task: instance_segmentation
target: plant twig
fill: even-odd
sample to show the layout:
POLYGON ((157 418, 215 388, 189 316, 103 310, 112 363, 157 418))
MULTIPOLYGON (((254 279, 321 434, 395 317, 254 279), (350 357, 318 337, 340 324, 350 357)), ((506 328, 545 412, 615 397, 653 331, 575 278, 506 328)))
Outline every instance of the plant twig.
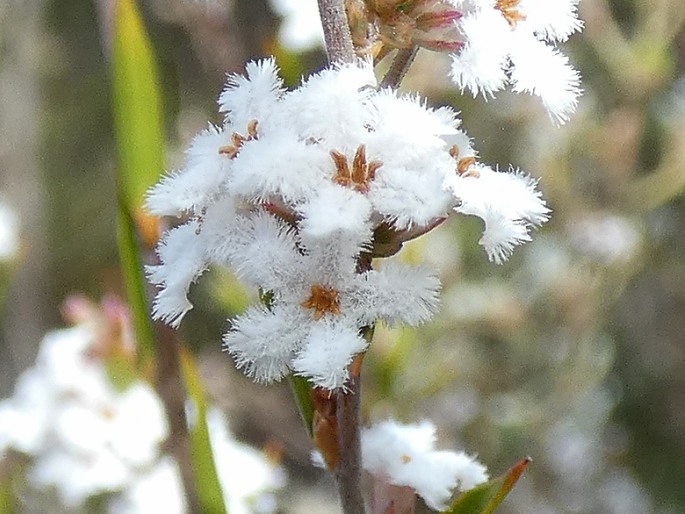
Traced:
POLYGON ((180 353, 179 342, 174 330, 158 322, 155 327, 158 337, 159 347, 157 365, 156 381, 157 391, 164 405, 169 429, 169 436, 166 443, 167 448, 178 464, 185 495, 188 512, 192 514, 198 514, 202 512, 199 501, 192 462, 191 447, 185 408, 186 395, 180 365, 180 353))
POLYGON ((354 49, 348 23, 343 0, 318 0, 318 6, 324 34, 325 42, 329 63, 350 63, 354 61, 355 57, 354 49))
POLYGON ((384 88, 388 87, 393 88, 397 88, 406 74, 416 55, 418 50, 418 46, 413 46, 412 48, 406 49, 399 49, 396 54, 391 66, 380 84, 379 88, 384 88))
POLYGON ((362 514, 366 511, 361 489, 361 460, 360 437, 360 376, 352 376, 346 390, 340 389, 336 391, 339 455, 336 472, 338 490, 344 514, 362 514))

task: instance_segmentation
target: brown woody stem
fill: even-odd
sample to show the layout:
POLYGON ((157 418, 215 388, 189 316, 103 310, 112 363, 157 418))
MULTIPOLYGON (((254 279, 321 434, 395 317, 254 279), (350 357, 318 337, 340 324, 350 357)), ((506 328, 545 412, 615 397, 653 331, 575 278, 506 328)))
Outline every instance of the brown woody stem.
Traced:
POLYGON ((354 49, 346 15, 344 4, 344 0, 318 0, 318 6, 324 34, 325 42, 329 63, 350 63, 354 61, 355 57, 354 49))
POLYGON ((418 46, 407 49, 399 49, 397 52, 390 68, 380 84, 379 88, 384 88, 388 87, 393 88, 397 88, 409 69, 418 51, 418 46))
POLYGON ((340 389, 335 392, 336 396, 338 431, 339 458, 336 470, 336 476, 339 494, 344 514, 363 514, 365 510, 361 487, 361 471, 360 422, 360 376, 352 376, 346 390, 340 389))

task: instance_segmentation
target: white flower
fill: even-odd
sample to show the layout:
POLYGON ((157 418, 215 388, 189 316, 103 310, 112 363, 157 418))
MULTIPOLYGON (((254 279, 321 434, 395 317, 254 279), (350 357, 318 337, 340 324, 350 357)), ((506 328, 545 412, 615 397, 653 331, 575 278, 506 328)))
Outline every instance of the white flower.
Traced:
POLYGON ((511 83, 514 92, 526 92, 538 96, 555 122, 564 123, 575 109, 580 91, 580 78, 578 73, 569 63, 568 58, 553 45, 566 40, 572 33, 582 29, 582 23, 577 18, 577 0, 461 0, 456 3, 463 9, 464 16, 457 22, 466 42, 461 50, 452 55, 451 77, 460 88, 470 90, 474 96, 480 93, 491 96, 511 83))
POLYGON ((363 430, 361 438, 363 467, 376 478, 392 485, 411 487, 423 498, 428 506, 436 510, 444 509, 455 488, 465 491, 488 480, 486 468, 474 459, 461 452, 443 451, 434 451, 435 435, 435 427, 427 421, 412 425, 403 425, 393 420, 389 420, 363 430))

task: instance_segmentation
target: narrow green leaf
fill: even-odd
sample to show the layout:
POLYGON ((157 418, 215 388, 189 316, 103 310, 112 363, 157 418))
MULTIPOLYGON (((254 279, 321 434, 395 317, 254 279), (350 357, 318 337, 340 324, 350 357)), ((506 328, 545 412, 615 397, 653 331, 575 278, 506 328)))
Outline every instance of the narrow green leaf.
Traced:
POLYGON ((19 513, 19 509, 18 502, 13 490, 11 477, 7 476, 0 476, 0 513, 10 514, 19 513))
POLYGON ((157 69, 150 42, 146 33, 140 13, 135 0, 116 0, 114 22, 112 63, 113 67, 114 113, 119 168, 118 177, 119 193, 130 213, 141 207, 145 193, 159 178, 164 166, 164 143, 161 98, 157 69))
POLYGON ((210 441, 207 419, 207 405, 205 393, 196 364, 190 352, 182 347, 180 354, 182 371, 187 391, 194 407, 194 419, 190 431, 193 468, 196 479, 195 483, 202 512, 219 514, 228 513, 217 473, 210 441))
POLYGON ((531 461, 528 457, 517 463, 505 474, 466 492, 462 494, 448 510, 443 512, 443 514, 491 514, 502 502, 511 490, 531 461))
POLYGON ((145 191, 157 181, 163 169, 163 131, 159 81, 151 47, 135 0, 116 0, 113 23, 112 60, 113 101, 118 166, 117 179, 118 214, 117 225, 119 253, 127 294, 128 303, 131 309, 138 348, 139 367, 145 371, 149 371, 154 361, 155 339, 150 317, 150 311, 135 220, 135 215, 142 205, 145 191))
POLYGON ((132 217, 120 201, 118 209, 117 224, 117 234, 120 262, 126 288, 128 305, 131 310, 133 325, 136 337, 138 366, 142 371, 149 371, 155 358, 156 340, 150 318, 150 311, 146 293, 145 279, 142 268, 142 263, 134 223, 132 217))
POLYGON ((311 438, 313 435, 313 425, 314 407, 311 394, 313 386, 306 378, 299 376, 291 375, 289 380, 297 406, 306 429, 311 438))

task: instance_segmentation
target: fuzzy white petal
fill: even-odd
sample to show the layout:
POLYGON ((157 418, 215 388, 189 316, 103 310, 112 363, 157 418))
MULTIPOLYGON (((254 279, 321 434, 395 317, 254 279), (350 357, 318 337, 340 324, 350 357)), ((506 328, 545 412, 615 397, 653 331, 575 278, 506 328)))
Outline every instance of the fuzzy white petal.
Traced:
POLYGON ((183 170, 166 176, 148 192, 146 204, 149 210, 155 215, 176 215, 188 211, 200 212, 205 207, 213 201, 222 189, 222 185, 228 176, 227 171, 231 161, 219 153, 219 148, 228 143, 228 136, 218 128, 212 126, 196 136, 187 152, 187 163, 183 170))
POLYGON ((512 46, 512 60, 515 64, 511 72, 511 80, 515 93, 526 92, 531 93, 539 97, 547 111, 556 123, 561 124, 568 121, 570 114, 575 111, 580 93, 580 77, 578 73, 569 63, 568 58, 557 50, 533 38, 525 38, 516 37, 512 46))
POLYGON ((460 22, 460 27, 466 40, 464 48, 452 56, 451 78, 462 90, 467 89, 475 96, 479 93, 488 96, 503 88, 507 81, 505 70, 508 63, 508 50, 507 40, 510 35, 509 26, 499 12, 493 9, 487 9, 471 14, 467 14, 460 22))
POLYGON ((372 322, 376 319, 382 319, 391 325, 400 322, 415 326, 429 320, 437 309, 441 285, 439 280, 431 270, 422 266, 411 266, 400 263, 389 261, 378 270, 371 271, 365 274, 366 281, 365 288, 361 290, 364 297, 360 302, 364 307, 364 311, 368 317, 365 321, 372 322))
POLYGON ((183 317, 192 307, 187 295, 190 284, 196 280, 206 269, 205 247, 200 242, 201 236, 196 232, 201 229, 197 220, 191 220, 185 224, 169 231, 156 249, 162 264, 147 267, 148 278, 153 283, 162 286, 155 299, 153 306, 153 317, 164 321, 172 326, 178 326, 183 317))
POLYGON ((376 178, 372 184, 368 195, 376 210, 399 230, 426 226, 440 217, 445 217, 453 202, 451 195, 442 189, 442 185, 445 178, 445 172, 454 168, 453 163, 449 159, 441 163, 433 161, 430 168, 409 169, 402 167, 383 166, 376 172, 376 178))
POLYGON ((291 359, 306 334, 296 329, 298 325, 292 322, 291 313, 278 309, 268 311, 260 307, 252 307, 246 313, 234 320, 232 329, 224 337, 224 347, 233 357, 238 368, 244 371, 246 375, 261 383, 268 383, 279 380, 289 372, 291 359))
POLYGON ((283 83, 278 74, 278 69, 273 58, 254 62, 249 62, 246 66, 246 75, 233 74, 228 76, 227 84, 219 99, 220 112, 224 112, 232 125, 244 130, 253 119, 261 123, 265 123, 274 106, 283 93, 283 83))
POLYGON ((525 175, 512 171, 507 173, 494 171, 482 165, 477 167, 478 176, 461 177, 456 175, 450 178, 447 187, 451 188, 461 204, 455 209, 459 212, 480 217, 485 223, 485 232, 480 242, 485 248, 490 260, 500 263, 507 259, 515 246, 530 240, 529 228, 543 223, 548 219, 549 211, 536 188, 536 182, 525 175))
POLYGON ((431 150, 439 148, 440 144, 435 138, 441 135, 455 133, 460 122, 456 113, 451 109, 445 107, 434 110, 427 107, 424 99, 417 95, 399 95, 391 89, 384 89, 371 98, 372 105, 376 112, 376 120, 370 137, 377 136, 382 136, 386 139, 400 139, 405 146, 405 152, 412 152, 415 148, 431 150))
POLYGON ((357 327, 324 319, 313 326, 304 347, 293 361, 293 367, 297 374, 307 377, 317 386, 330 390, 345 386, 349 377, 348 367, 354 356, 366 349, 368 343, 359 335, 357 327))
POLYGON ((366 105, 367 99, 371 94, 375 85, 375 79, 371 66, 366 64, 344 66, 338 69, 327 69, 311 77, 298 89, 289 94, 284 100, 281 115, 281 122, 295 131, 302 140, 315 142, 325 141, 329 148, 345 152, 356 148, 360 139, 364 134, 373 117, 366 105))
POLYGON ((572 34, 582 29, 583 23, 577 17, 577 7, 580 0, 522 0, 518 7, 524 12, 526 19, 520 24, 535 31, 541 38, 552 41, 565 41, 572 34))
POLYGON ((296 241, 289 227, 272 215, 263 212, 249 216, 242 216, 236 219, 235 228, 229 237, 220 245, 215 246, 212 251, 212 255, 221 256, 225 259, 226 263, 231 265, 242 280, 268 291, 280 289, 293 275, 293 271, 301 257, 296 248, 296 241))
POLYGON ((315 196, 311 195, 308 201, 298 207, 298 211, 302 218, 298 224, 303 238, 323 239, 335 236, 340 236, 353 239, 357 252, 362 242, 370 237, 370 227, 371 205, 368 199, 363 195, 345 187, 331 184, 325 187, 320 188, 315 196))
POLYGON ((303 200, 313 191, 319 189, 329 176, 333 164, 328 151, 318 145, 308 144, 298 139, 296 135, 289 131, 281 130, 254 141, 245 143, 238 156, 234 161, 227 187, 233 194, 240 195, 254 202, 264 202, 276 197, 292 205, 303 200))

